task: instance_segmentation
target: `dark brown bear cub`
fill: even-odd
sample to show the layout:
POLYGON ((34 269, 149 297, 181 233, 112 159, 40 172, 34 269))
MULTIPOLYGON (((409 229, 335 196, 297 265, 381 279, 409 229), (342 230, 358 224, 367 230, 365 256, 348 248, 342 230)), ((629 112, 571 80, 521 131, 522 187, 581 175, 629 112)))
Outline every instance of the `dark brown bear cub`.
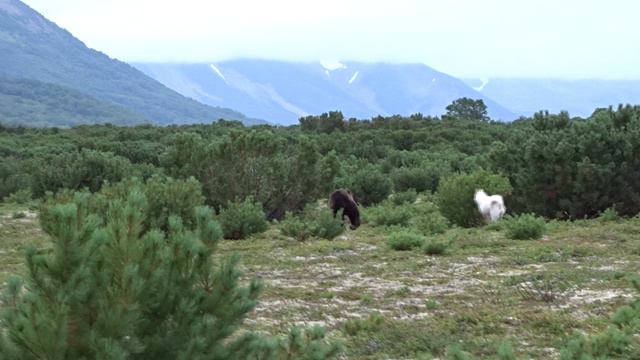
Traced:
POLYGON ((342 216, 343 222, 345 215, 350 219, 350 227, 353 231, 360 226, 360 218, 357 201, 351 191, 347 189, 337 189, 330 195, 329 206, 333 211, 334 218, 336 217, 337 213, 340 209, 343 209, 342 216))

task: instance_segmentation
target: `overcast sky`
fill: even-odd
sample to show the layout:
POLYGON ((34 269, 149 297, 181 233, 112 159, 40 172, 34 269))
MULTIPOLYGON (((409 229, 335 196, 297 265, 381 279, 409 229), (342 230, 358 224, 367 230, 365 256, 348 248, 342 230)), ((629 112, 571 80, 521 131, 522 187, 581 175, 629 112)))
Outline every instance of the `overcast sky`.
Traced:
POLYGON ((189 62, 218 61, 242 57, 293 60, 336 60, 410 62, 424 63, 438 70, 460 77, 492 77, 496 76, 640 79, 640 0, 403 0, 382 1, 370 0, 174 0, 23 0, 30 6, 92 47, 119 59, 132 62, 155 61, 189 62))

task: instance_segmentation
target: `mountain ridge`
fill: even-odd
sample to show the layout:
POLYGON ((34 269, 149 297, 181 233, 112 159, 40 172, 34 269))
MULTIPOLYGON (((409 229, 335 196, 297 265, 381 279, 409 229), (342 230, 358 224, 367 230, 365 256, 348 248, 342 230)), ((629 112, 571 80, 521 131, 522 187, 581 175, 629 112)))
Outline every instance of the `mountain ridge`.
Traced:
POLYGON ((445 113, 445 107, 458 98, 469 97, 482 99, 487 105, 491 116, 496 119, 511 120, 518 118, 515 114, 486 96, 476 91, 460 80, 419 63, 397 64, 380 62, 366 63, 348 61, 336 63, 332 68, 319 62, 293 62, 259 59, 238 59, 228 61, 204 63, 132 63, 140 70, 176 91, 211 105, 233 107, 251 116, 286 125, 293 124, 302 116, 336 110, 342 111, 347 117, 370 118, 379 115, 408 115, 419 112, 428 115, 440 115, 445 113))
POLYGON ((567 111, 573 116, 588 117, 598 108, 616 107, 620 104, 640 104, 640 80, 588 79, 531 78, 506 78, 497 77, 484 79, 476 78, 470 78, 464 79, 465 83, 477 89, 482 93, 524 116, 530 116, 537 111, 546 110, 555 113, 562 111, 567 111))
POLYGON ((249 118, 239 112, 225 108, 214 108, 197 102, 173 91, 142 73, 127 63, 114 59, 99 51, 89 48, 81 41, 25 4, 17 0, 0 0, 0 51, 3 55, 0 59, 0 76, 29 79, 65 87, 79 91, 98 100, 120 105, 150 121, 160 124, 175 124, 216 121, 220 118, 243 121, 248 124, 261 122, 249 118))

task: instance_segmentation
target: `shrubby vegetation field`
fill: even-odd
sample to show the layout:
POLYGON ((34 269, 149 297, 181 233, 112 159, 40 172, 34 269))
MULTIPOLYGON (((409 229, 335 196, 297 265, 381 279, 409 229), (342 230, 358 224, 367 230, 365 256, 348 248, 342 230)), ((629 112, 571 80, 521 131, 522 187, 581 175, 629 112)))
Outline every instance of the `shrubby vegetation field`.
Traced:
POLYGON ((222 121, 211 125, 157 127, 153 126, 118 127, 109 125, 81 126, 69 129, 0 127, 0 198, 22 191, 30 191, 35 198, 61 189, 98 191, 104 181, 114 183, 134 176, 145 180, 155 175, 183 179, 193 177, 201 183, 205 203, 219 210, 230 201, 243 200, 249 195, 262 204, 269 219, 282 218, 286 211, 299 211, 308 203, 324 196, 334 187, 351 187, 365 206, 381 202, 393 192, 401 192, 411 189, 421 192, 436 192, 442 180, 461 173, 470 174, 482 170, 507 178, 513 190, 508 197, 509 209, 515 213, 532 212, 549 218, 578 219, 595 216, 611 206, 621 215, 636 215, 640 206, 640 140, 639 107, 597 110, 589 119, 572 118, 566 113, 556 114, 538 113, 531 119, 522 119, 509 124, 453 117, 433 118, 417 114, 410 117, 380 117, 365 121, 344 118, 337 112, 301 119, 301 125, 286 128, 266 126, 244 127, 238 123, 222 121))
POLYGON ((489 121, 477 104, 466 110, 463 102, 452 104, 446 117, 379 117, 364 121, 345 119, 339 111, 303 118, 298 126, 282 128, 263 125, 247 128, 236 122, 220 121, 211 125, 121 127, 110 125, 78 126, 71 129, 0 127, 0 198, 4 199, 0 221, 0 281, 18 273, 24 280, 11 279, 4 287, 1 349, 19 359, 26 349, 42 356, 63 351, 70 356, 133 358, 216 354, 229 358, 391 358, 632 358, 640 356, 638 338, 640 307, 633 286, 640 258, 640 106, 597 110, 587 119, 543 112, 508 124, 489 121), (325 206, 331 189, 352 188, 361 204, 362 227, 346 231, 325 206), (471 200, 477 188, 504 195, 509 217, 485 227, 471 200), (289 330, 295 324, 308 330, 289 330))

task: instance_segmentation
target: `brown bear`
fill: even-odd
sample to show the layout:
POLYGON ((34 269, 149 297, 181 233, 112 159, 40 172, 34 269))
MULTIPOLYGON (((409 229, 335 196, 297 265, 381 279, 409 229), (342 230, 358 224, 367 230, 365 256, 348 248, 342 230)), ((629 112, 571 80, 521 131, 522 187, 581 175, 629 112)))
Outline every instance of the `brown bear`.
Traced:
POLYGON ((339 189, 331 193, 329 200, 329 206, 333 211, 334 218, 336 217, 337 213, 340 209, 343 209, 342 216, 343 222, 345 214, 350 219, 350 227, 353 231, 360 226, 360 216, 358 208, 358 203, 353 193, 347 189, 339 189))

